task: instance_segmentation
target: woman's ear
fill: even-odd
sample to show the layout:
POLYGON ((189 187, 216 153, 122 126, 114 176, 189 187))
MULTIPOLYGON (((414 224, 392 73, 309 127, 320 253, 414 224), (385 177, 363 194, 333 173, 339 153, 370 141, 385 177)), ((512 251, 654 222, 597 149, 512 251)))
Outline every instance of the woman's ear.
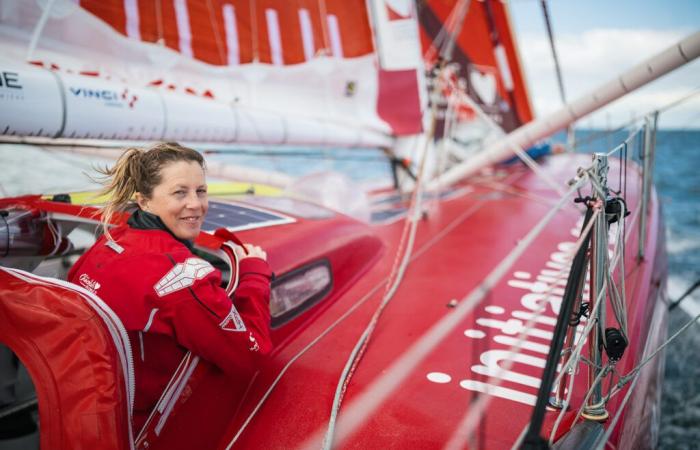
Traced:
POLYGON ((135 194, 136 202, 140 209, 144 211, 147 211, 147 205, 148 201, 145 196, 143 196, 140 192, 136 192, 135 194))

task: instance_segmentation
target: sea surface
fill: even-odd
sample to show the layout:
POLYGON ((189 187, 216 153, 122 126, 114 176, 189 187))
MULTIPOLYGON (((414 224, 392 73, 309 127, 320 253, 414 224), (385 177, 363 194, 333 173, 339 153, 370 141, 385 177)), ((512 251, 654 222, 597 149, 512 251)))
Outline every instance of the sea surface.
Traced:
MULTIPOLYGON (((661 130, 657 133, 655 167, 655 182, 664 212, 669 262, 668 294, 671 300, 676 299, 700 277, 700 131, 661 130)), ((660 448, 678 450, 700 448, 700 325, 695 324, 669 346, 666 353, 665 380, 663 389, 660 448)), ((34 147, 0 144, 0 196, 11 196, 34 192, 62 192, 95 188, 96 184, 86 176, 97 165, 109 164, 109 160, 47 151, 34 147)), ((244 149, 234 149, 229 152, 208 155, 213 159, 300 175, 323 171, 342 171, 355 181, 365 184, 386 183, 390 176, 389 166, 378 151, 335 151, 331 159, 326 151, 302 151, 290 157, 289 152, 277 152, 271 149, 252 154, 244 149)), ((610 135, 594 130, 578 130, 575 136, 581 151, 605 151, 626 138, 627 131, 610 135)), ((669 315, 669 336, 689 320, 700 312, 700 288, 669 315)), ((636 146, 630 145, 629 153, 635 151, 636 146)))

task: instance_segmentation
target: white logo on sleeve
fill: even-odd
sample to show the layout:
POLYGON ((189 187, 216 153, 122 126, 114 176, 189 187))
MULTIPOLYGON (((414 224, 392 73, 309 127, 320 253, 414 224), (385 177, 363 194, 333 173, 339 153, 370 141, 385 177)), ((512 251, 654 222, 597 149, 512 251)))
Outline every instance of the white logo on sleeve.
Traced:
POLYGON ((227 331, 246 331, 245 325, 240 315, 233 304, 229 313, 220 324, 221 329, 227 331))
POLYGON ((161 297, 185 288, 192 286, 196 280, 202 279, 215 270, 211 264, 201 258, 189 258, 183 263, 178 263, 164 276, 154 285, 155 292, 161 297))

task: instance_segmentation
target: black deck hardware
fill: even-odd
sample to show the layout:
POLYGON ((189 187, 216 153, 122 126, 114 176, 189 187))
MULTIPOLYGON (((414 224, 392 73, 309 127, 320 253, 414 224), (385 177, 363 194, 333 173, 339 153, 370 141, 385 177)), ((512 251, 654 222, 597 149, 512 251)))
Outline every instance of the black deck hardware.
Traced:
POLYGON ((628 345, 628 341, 624 336, 619 329, 610 327, 605 329, 605 344, 603 346, 610 361, 619 361, 624 353, 625 350, 628 345))

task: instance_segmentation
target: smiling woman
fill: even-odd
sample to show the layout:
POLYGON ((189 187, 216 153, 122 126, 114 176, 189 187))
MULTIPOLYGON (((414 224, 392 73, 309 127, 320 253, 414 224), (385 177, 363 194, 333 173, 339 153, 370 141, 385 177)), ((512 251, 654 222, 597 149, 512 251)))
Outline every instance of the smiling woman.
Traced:
POLYGON ((263 249, 250 244, 236 248, 239 258, 239 283, 232 300, 221 286, 221 273, 209 263, 192 253, 192 241, 198 236, 208 209, 204 161, 198 152, 174 143, 161 143, 147 150, 133 148, 126 151, 112 168, 101 171, 105 178, 104 192, 110 199, 101 212, 105 233, 75 264, 68 275, 69 281, 80 285, 102 298, 120 318, 126 329, 134 352, 135 382, 134 422, 136 432, 142 427, 169 380, 188 351, 208 361, 237 379, 249 376, 271 349, 269 300, 271 272, 263 249), (134 208, 126 224, 107 230, 113 216, 134 208))
POLYGON ((203 167, 196 162, 178 161, 172 163, 161 169, 160 174, 163 181, 154 188, 150 198, 140 192, 136 192, 136 199, 140 209, 156 215, 161 218, 165 225, 177 238, 185 240, 193 240, 198 235, 205 216, 208 210, 207 189, 203 167))

